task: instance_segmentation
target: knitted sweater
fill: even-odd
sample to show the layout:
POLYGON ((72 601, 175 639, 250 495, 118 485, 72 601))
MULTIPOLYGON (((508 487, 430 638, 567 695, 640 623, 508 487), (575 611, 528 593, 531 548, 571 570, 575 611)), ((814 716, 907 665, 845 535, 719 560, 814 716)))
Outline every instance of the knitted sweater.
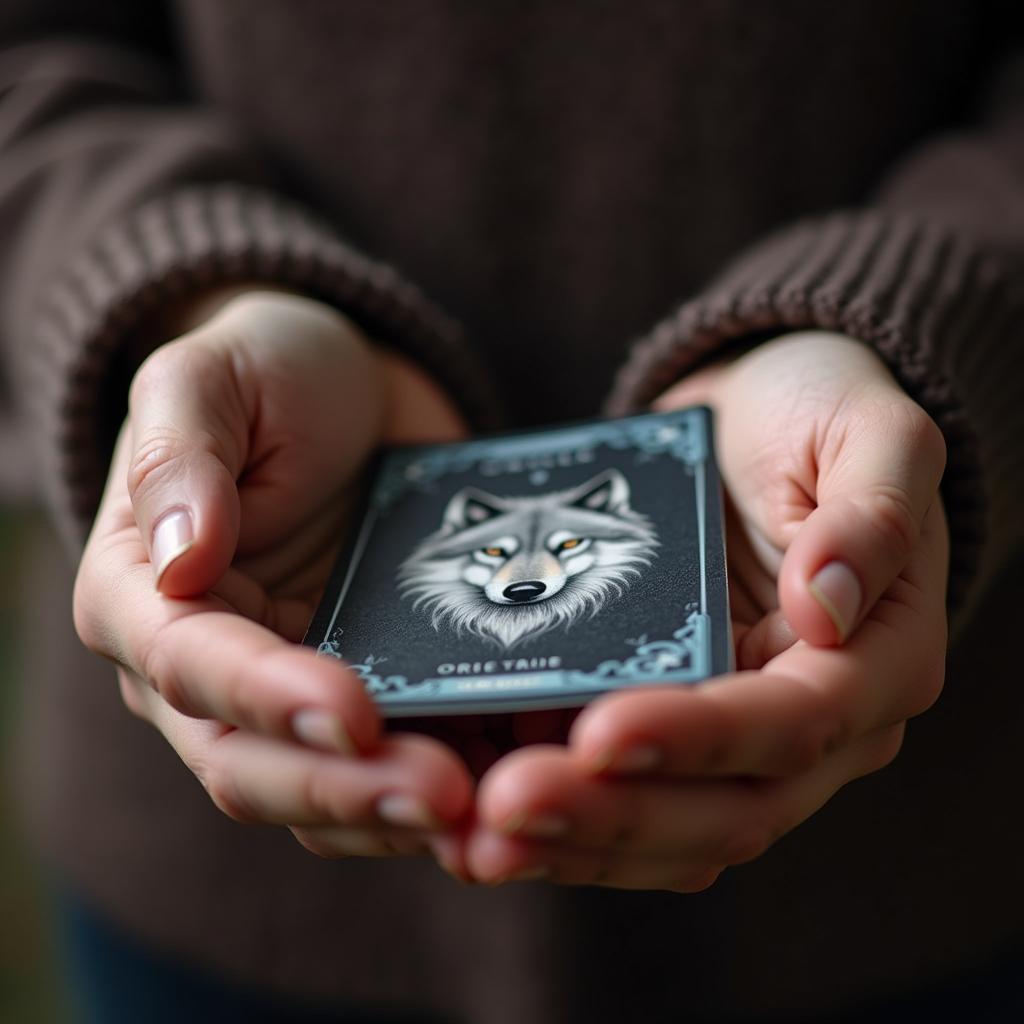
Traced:
POLYGON ((815 1014, 848 1001, 921 985, 975 962, 1024 930, 1024 870, 1004 830, 1024 718, 1011 649, 1024 493, 1024 306, 1019 271, 1024 249, 1024 65, 1014 62, 1010 4, 875 0, 839 5, 792 0, 757 7, 734 0, 533 3, 459 0, 180 0, 157 16, 151 5, 9 0, 0 16, 0 219, 1 481, 12 493, 34 487, 73 553, 90 525, 133 368, 163 339, 142 330, 153 314, 214 283, 244 280, 285 284, 337 306, 375 338, 423 364, 481 428, 639 409, 677 377, 727 348, 803 326, 836 329, 870 344, 943 430, 950 454, 943 489, 952 535, 951 601, 960 627, 945 700, 914 726, 896 765, 846 790, 798 832, 698 897, 521 887, 494 891, 463 890, 426 865, 316 861, 280 830, 243 828, 221 818, 168 748, 121 708, 111 672, 74 647, 65 611, 70 565, 51 549, 38 553, 39 660, 33 663, 25 784, 40 850, 90 898, 144 938, 193 959, 293 992, 429 1007, 486 1023, 678 1018, 683 1012, 815 1014))

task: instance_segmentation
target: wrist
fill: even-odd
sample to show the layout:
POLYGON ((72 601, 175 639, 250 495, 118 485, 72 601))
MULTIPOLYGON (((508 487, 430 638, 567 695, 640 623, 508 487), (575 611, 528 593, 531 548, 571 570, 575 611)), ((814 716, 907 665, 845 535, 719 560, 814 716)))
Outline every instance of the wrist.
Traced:
POLYGON ((858 340, 839 332, 814 329, 801 329, 782 333, 742 348, 732 349, 714 362, 701 367, 677 381, 658 396, 651 405, 654 409, 664 411, 696 404, 705 404, 713 407, 729 381, 738 374, 744 374, 748 368, 769 359, 773 368, 771 377, 801 372, 803 367, 812 366, 818 376, 823 364, 835 363, 837 372, 860 379, 875 380, 902 392, 884 362, 875 352, 858 340))
POLYGON ((270 293, 290 295, 302 295, 294 290, 275 285, 253 282, 240 282, 220 285, 188 295, 173 307, 161 310, 155 318, 159 334, 167 341, 198 328, 211 319, 233 300, 254 293, 270 293))
MULTIPOLYGON (((455 404, 432 378, 414 362, 397 351, 382 348, 364 337, 378 370, 384 410, 381 437, 383 443, 439 442, 464 438, 468 433, 468 426, 455 404)), ((238 300, 266 294, 311 300, 301 293, 284 287, 254 282, 242 282, 213 288, 190 296, 171 308, 163 309, 147 326, 145 335, 150 342, 157 338, 161 344, 201 327, 238 300)), ((357 326, 349 322, 343 313, 327 305, 329 310, 361 336, 357 326)))

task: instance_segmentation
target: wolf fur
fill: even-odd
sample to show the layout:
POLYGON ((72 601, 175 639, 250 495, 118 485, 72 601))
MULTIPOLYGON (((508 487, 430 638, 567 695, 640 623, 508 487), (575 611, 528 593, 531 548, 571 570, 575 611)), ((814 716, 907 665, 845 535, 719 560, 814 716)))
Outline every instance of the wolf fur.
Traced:
POLYGON ((413 601, 413 608, 429 612, 434 630, 448 629, 486 639, 506 649, 561 625, 567 629, 583 615, 595 616, 611 597, 621 595, 655 556, 659 541, 650 520, 630 507, 630 484, 620 471, 609 468, 576 488, 537 496, 500 497, 472 487, 463 488, 450 499, 440 528, 418 545, 399 568, 399 591, 413 601))

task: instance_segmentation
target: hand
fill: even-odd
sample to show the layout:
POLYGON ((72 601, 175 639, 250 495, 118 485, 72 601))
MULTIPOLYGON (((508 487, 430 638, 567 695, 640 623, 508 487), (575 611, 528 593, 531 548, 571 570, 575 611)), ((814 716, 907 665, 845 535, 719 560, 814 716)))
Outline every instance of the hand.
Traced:
POLYGON ((131 389, 129 417, 117 445, 108 483, 78 574, 74 599, 76 628, 87 646, 117 663, 122 693, 128 707, 160 730, 223 811, 238 820, 288 824, 302 843, 321 854, 419 852, 426 840, 443 853, 442 831, 471 807, 472 783, 462 761, 440 743, 418 735, 380 735, 380 720, 359 679, 344 666, 297 646, 323 587, 356 495, 366 457, 382 441, 451 440, 464 432, 459 417, 433 384, 408 362, 374 349, 347 319, 315 301, 281 293, 252 292, 203 304, 197 329, 156 350, 137 373, 131 389))
POLYGON ((464 855, 469 872, 483 881, 546 876, 557 882, 690 892, 710 886, 724 867, 753 859, 822 806, 845 783, 887 765, 899 750, 906 720, 930 707, 942 687, 946 638, 945 595, 949 540, 938 491, 945 453, 941 433, 866 347, 841 335, 799 333, 762 345, 741 358, 683 381, 657 401, 662 410, 705 401, 717 411, 718 455, 727 490, 730 590, 739 672, 693 687, 668 687, 615 693, 590 704, 574 721, 567 744, 522 748, 498 762, 482 780, 478 796, 479 823, 467 837, 464 855))

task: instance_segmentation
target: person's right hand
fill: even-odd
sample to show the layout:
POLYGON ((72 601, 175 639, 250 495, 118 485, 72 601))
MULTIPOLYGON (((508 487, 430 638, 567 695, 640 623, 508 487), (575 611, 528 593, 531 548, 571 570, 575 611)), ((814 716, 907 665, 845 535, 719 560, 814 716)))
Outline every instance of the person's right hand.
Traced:
POLYGON ((75 626, 87 647, 117 663, 123 698, 131 710, 157 727, 225 813, 238 820, 288 825, 302 844, 324 856, 422 852, 426 843, 444 861, 448 829, 472 809, 473 785, 463 761, 444 744, 421 735, 381 734, 378 715, 359 678, 339 663, 297 646, 319 598, 356 499, 365 460, 380 442, 449 441, 465 433, 459 416, 431 380, 402 358, 372 348, 349 320, 319 302, 281 293, 252 291, 235 296, 194 330, 156 350, 138 371, 131 388, 129 416, 116 447, 107 487, 79 569, 74 598, 75 626))

